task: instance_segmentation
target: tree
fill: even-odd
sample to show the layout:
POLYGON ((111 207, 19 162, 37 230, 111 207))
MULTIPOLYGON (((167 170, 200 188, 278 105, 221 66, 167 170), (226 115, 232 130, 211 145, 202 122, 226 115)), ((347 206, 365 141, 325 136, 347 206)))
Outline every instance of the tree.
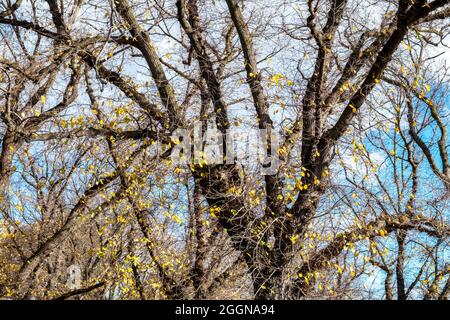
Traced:
POLYGON ((450 5, 449 0, 351 1, 346 0, 258 1, 157 0, 153 2, 124 0, 24 1, 1 1, 0 30, 2 41, 0 68, 2 147, 0 158, 1 215, 0 294, 17 298, 200 298, 221 297, 268 299, 330 298, 447 299, 449 292, 448 242, 450 233, 448 207, 448 166, 446 114, 448 71, 438 67, 448 44, 450 5), (185 163, 174 163, 173 152, 199 134, 215 131, 227 137, 236 130, 265 132, 261 142, 265 158, 280 158, 276 172, 266 172, 268 162, 260 164, 231 160, 235 146, 226 138, 219 145, 220 163, 211 163, 205 154, 205 140, 182 156, 200 156, 185 163), (73 265, 80 269, 81 285, 72 289, 66 280, 73 265), (280 134, 278 149, 274 155, 271 136, 280 134), (187 130, 182 140, 173 138, 182 130, 187 130))

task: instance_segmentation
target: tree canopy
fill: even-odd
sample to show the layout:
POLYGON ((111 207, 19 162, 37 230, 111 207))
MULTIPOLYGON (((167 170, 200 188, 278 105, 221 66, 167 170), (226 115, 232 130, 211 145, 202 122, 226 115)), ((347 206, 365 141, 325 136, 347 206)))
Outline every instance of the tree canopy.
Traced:
POLYGON ((448 299, 450 292, 450 167, 447 126, 449 122, 450 0, 153 0, 0 0, 0 297, 16 299, 383 299, 448 299), (185 161, 175 161, 174 152, 185 146, 181 155, 185 161), (276 168, 269 169, 268 159, 276 159, 276 168), (211 161, 212 148, 220 161, 211 161), (239 132, 234 142, 226 138, 239 132), (256 137, 247 134, 253 132, 264 133, 256 137), (212 132, 223 138, 214 140, 212 132), (271 146, 277 136, 276 150, 271 146))

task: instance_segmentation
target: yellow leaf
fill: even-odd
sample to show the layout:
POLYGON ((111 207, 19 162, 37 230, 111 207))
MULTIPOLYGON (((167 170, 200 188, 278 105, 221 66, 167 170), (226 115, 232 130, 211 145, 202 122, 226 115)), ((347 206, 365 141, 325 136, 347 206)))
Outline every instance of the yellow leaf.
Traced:
POLYGON ((276 83, 278 85, 280 80, 284 78, 285 77, 281 74, 276 74, 271 77, 271 81, 276 83))
POLYGON ((175 215, 171 218, 177 223, 180 224, 182 223, 182 219, 177 215, 175 215))
POLYGON ((294 244, 295 244, 299 238, 299 235, 295 235, 291 237, 290 238, 290 239, 293 245, 294 244))

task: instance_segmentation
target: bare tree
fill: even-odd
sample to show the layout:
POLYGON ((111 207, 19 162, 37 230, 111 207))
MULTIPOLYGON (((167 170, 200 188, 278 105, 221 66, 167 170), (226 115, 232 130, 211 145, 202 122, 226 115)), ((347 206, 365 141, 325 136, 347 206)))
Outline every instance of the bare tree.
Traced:
MULTIPOLYGON (((449 161, 447 147, 447 69, 439 67, 448 48, 450 5, 449 0, 351 1, 347 0, 259 1, 156 0, 152 2, 136 0, 7 1, 0 3, 0 72, 2 143, 0 158, 1 217, 0 294, 16 298, 199 299, 212 297, 270 299, 328 298, 447 299, 449 292, 448 240, 450 232, 448 208, 449 161), (201 135, 212 129, 225 136, 236 130, 264 130, 263 152, 266 157, 280 157, 277 172, 259 173, 268 165, 231 161, 234 147, 227 138, 219 144, 221 162, 211 164, 206 157, 184 164, 174 163, 171 154, 179 142, 172 136, 184 128, 195 141, 197 123, 202 123, 201 135), (81 284, 75 289, 67 285, 68 269, 75 265, 81 269, 81 284), (280 147, 273 155, 271 135, 280 132, 280 147)), ((201 156, 206 142, 200 141, 201 156)))

